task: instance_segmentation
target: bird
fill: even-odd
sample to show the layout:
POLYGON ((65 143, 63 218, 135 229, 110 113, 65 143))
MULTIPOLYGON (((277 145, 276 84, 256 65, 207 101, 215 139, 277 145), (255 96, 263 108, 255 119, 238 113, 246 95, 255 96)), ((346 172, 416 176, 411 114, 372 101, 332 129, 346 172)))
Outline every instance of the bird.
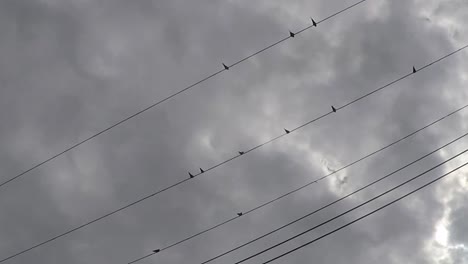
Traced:
POLYGON ((286 129, 283 130, 288 134, 290 133, 290 131, 286 129))
POLYGON ((413 73, 416 73, 417 71, 415 67, 413 65, 413 73))
POLYGON ((333 106, 331 106, 333 111, 333 112, 337 112, 337 109, 333 106))
POLYGON ((189 172, 188 173, 190 177, 190 178, 194 178, 194 175, 189 172))
POLYGON ((225 70, 229 70, 229 66, 228 66, 223 63, 221 64, 223 65, 225 70))
POLYGON ((241 151, 237 152, 240 154, 238 155, 242 155, 246 153, 242 151, 241 151))
POLYGON ((314 27, 317 27, 317 23, 315 22, 313 18, 311 18, 311 20, 313 24, 314 27))
POLYGON ((159 253, 160 251, 160 249, 155 249, 157 250, 153 250, 153 253, 159 253))
POLYGON ((243 214, 244 213, 240 212, 236 214, 239 216, 242 216, 243 214))
POLYGON ((200 169, 200 173, 204 173, 205 172, 201 167, 200 169))
POLYGON ((289 30, 290 36, 290 37, 294 38, 295 37, 295 33, 294 33, 290 31, 289 30))

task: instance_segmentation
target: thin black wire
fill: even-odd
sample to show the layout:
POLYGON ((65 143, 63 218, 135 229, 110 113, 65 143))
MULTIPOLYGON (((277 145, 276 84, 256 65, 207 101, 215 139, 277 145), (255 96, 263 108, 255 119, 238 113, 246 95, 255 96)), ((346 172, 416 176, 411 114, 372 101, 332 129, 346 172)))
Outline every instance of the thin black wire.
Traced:
MULTIPOLYGON (((235 263, 235 264, 239 264, 259 255, 286 243, 294 239, 314 230, 328 223, 361 207, 389 193, 413 181, 443 165, 452 160, 462 155, 468 151, 466 148, 465 150, 450 158, 427 170, 398 185, 370 199, 344 212, 321 223, 300 233, 278 243, 265 249, 254 254, 235 263)), ((458 168, 458 169, 468 164, 468 162, 458 168)), ((456 170, 452 170, 450 173, 456 170)))
MULTIPOLYGON (((263 49, 256 52, 233 64, 228 67, 232 67, 260 53, 289 39, 293 37, 289 36, 288 36, 263 49)), ((316 22, 317 25, 326 21, 350 9, 368 0, 362 0, 360 1, 355 3, 333 14, 328 16, 325 18, 321 20, 316 22)), ((297 31, 294 35, 298 35, 311 28, 315 26, 314 25, 310 25, 301 30, 297 31)))
MULTIPOLYGON (((187 178, 155 192, 137 200, 137 201, 131 203, 84 224, 52 238, 28 248, 6 258, 0 260, 0 264, 1 263, 12 258, 25 253, 33 249, 41 246, 57 239, 87 226, 110 216, 134 205, 144 201, 161 193, 182 184, 189 180, 193 178, 187 178)), ((218 167, 229 162, 270 143, 304 127, 329 115, 333 113, 333 110, 327 113, 322 115, 295 128, 290 130, 290 133, 280 135, 263 143, 256 146, 244 152, 244 154, 233 157, 207 169, 203 173, 205 173, 218 167)), ((408 74, 403 77, 399 78, 397 81, 393 81, 389 84, 385 85, 362 96, 357 99, 353 100, 353 104, 354 103, 365 98, 370 95, 387 87, 410 76, 412 74, 408 74)), ((468 47, 466 44, 465 46, 438 59, 421 68, 421 70, 426 68, 442 60, 459 52, 468 47)), ((352 103, 349 103, 337 109, 341 109, 350 105, 352 103)), ((202 174, 202 173, 194 174, 194 178, 202 174)))
MULTIPOLYGON (((410 73, 380 88, 375 90, 370 93, 363 96, 359 97, 354 100, 349 102, 346 104, 342 106, 337 108, 337 110, 344 108, 368 96, 385 88, 410 76, 414 74, 415 73, 410 73)), ((452 55, 461 51, 468 47, 468 45, 466 45, 456 50, 422 67, 416 72, 418 72, 427 68, 447 58, 448 57, 452 56, 452 55)))
POLYGON ((160 193, 166 190, 183 183, 184 182, 190 180, 188 179, 181 181, 165 188, 157 192, 147 196, 127 205, 118 209, 93 220, 79 226, 69 230, 61 234, 28 248, 8 257, 0 260, 0 263, 8 260, 32 250, 57 239, 67 235, 73 232, 83 228, 98 221, 108 217, 127 208, 132 206, 160 193))
POLYGON ((466 132, 465 134, 436 149, 423 156, 392 172, 378 179, 373 181, 358 189, 315 210, 286 224, 283 225, 267 233, 249 241, 238 246, 214 257, 206 261, 202 262, 202 264, 205 264, 217 259, 228 254, 246 246, 268 236, 302 220, 319 212, 345 199, 385 179, 424 159, 431 155, 452 144, 468 135, 466 132))
MULTIPOLYGON (((242 217, 250 213, 260 209, 279 200, 288 196, 324 179, 352 166, 353 165, 370 157, 400 142, 412 136, 449 117, 463 110, 468 107, 468 104, 467 104, 432 122, 395 141, 356 160, 322 177, 315 180, 311 181, 306 184, 299 187, 275 198, 269 201, 259 205, 247 211, 243 212, 242 217)), ((165 250, 173 247, 210 231, 228 223, 231 222, 240 217, 241 216, 235 216, 211 227, 178 241, 160 249, 158 253, 165 250)), ((130 262, 127 264, 132 264, 156 254, 158 254, 153 252, 130 262)), ((222 256, 221 255, 207 261, 203 263, 203 264, 216 259, 222 256)))
POLYGON ((278 256, 267 261, 261 264, 266 264, 283 257, 289 254, 313 243, 324 238, 325 237, 330 235, 367 217, 393 204, 399 201, 436 182, 444 178, 454 172, 462 168, 468 164, 468 162, 452 170, 433 180, 410 192, 405 195, 398 198, 370 212, 344 225, 325 234, 304 244, 286 252, 278 256))
MULTIPOLYGON (((1 183, 0 184, 0 188, 9 183, 19 178, 29 172, 43 165, 68 152, 110 130, 135 117, 140 115, 149 110, 159 105, 192 88, 212 78, 229 69, 224 68, 192 84, 177 92, 172 94, 161 100, 156 102, 149 106, 133 114, 110 126, 69 147, 63 151, 39 163, 15 176, 1 183)), ((293 38, 290 35, 246 57, 232 64, 227 68, 231 68, 265 51, 270 49, 291 38, 293 38)), ((362 0, 335 13, 316 23, 318 24, 330 19, 335 16, 344 12, 366 1, 367 0, 362 0)), ((311 26, 309 26, 294 34, 297 35, 311 28, 311 26)))
MULTIPOLYGON (((277 140, 289 134, 305 127, 330 115, 334 113, 331 109, 330 111, 315 118, 293 129, 289 130, 289 133, 282 134, 271 139, 252 148, 247 150, 241 155, 240 154, 219 163, 215 165, 204 170, 204 172, 194 174, 194 178, 195 177, 207 172, 227 163, 253 151, 277 140)), ((340 110, 349 106, 369 96, 382 90, 415 74, 416 73, 410 73, 405 75, 380 87, 353 100, 339 107, 336 107, 336 110, 340 110)), ((420 68, 417 72, 425 69, 465 49, 468 47, 468 44, 434 61, 420 68)))

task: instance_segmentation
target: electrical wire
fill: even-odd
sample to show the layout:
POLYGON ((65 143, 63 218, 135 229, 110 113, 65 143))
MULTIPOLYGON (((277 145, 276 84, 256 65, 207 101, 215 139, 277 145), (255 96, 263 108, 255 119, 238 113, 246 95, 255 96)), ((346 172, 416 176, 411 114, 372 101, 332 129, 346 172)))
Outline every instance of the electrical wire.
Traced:
MULTIPOLYGON (((247 211, 243 212, 242 216, 235 216, 213 226, 202 231, 196 233, 183 239, 166 246, 157 250, 157 252, 153 252, 130 262, 127 264, 132 264, 147 258, 156 254, 160 252, 176 246, 182 243, 192 239, 217 228, 226 224, 255 211, 260 209, 277 201, 316 183, 329 177, 360 162, 412 136, 430 127, 455 114, 463 110, 468 107, 468 104, 467 104, 424 126, 391 143, 384 146, 342 167, 337 169, 332 172, 317 179, 309 182, 301 186, 279 196, 271 200, 257 206, 247 211)), ((231 251, 222 254, 203 263, 204 264, 216 259, 227 254, 231 252, 231 251)))
MULTIPOLYGON (((239 264, 251 259, 266 252, 271 250, 292 240, 312 231, 328 223, 361 207, 389 193, 405 185, 438 168, 450 161, 468 152, 468 149, 465 150, 446 160, 427 170, 392 188, 364 202, 344 212, 321 223, 300 233, 278 243, 263 250, 258 252, 235 263, 235 264, 239 264)), ((464 165, 460 167, 459 168, 463 167, 464 165)))
MULTIPOLYGON (((289 132, 273 138, 248 150, 242 155, 235 156, 205 170, 198 174, 194 175, 194 178, 189 178, 182 180, 148 195, 145 196, 133 202, 108 213, 102 216, 88 222, 63 233, 46 240, 3 259, 0 259, 0 263, 25 253, 55 240, 92 224, 117 213, 126 209, 134 205, 138 204, 163 192, 169 190, 190 180, 195 178, 201 174, 210 171, 239 157, 258 149, 291 133, 301 129, 312 123, 321 119, 335 112, 334 111, 330 111, 293 129, 289 132)), ((416 73, 409 73, 391 82, 368 93, 353 100, 336 109, 342 109, 367 97, 389 86, 407 78, 416 73)), ((426 65, 419 70, 417 72, 437 63, 467 48, 468 44, 426 65)))
POLYGON ((468 135, 466 132, 465 134, 434 150, 417 159, 378 179, 373 181, 358 189, 315 210, 286 224, 283 225, 267 233, 240 245, 234 248, 216 256, 206 261, 201 263, 204 264, 211 262, 219 258, 237 250, 268 236, 281 230, 298 222, 319 212, 345 199, 383 180, 388 178, 393 175, 418 162, 424 159, 448 146, 460 140, 468 135))
MULTIPOLYGON (((68 152, 93 139, 126 122, 161 104, 194 87, 208 80, 213 78, 223 72, 265 51, 270 49, 291 38, 293 36, 288 36, 246 57, 232 64, 233 65, 226 66, 222 69, 217 71, 210 75, 162 99, 125 118, 102 130, 90 136, 79 142, 74 144, 62 151, 39 163, 22 172, 11 178, 1 183, 0 184, 0 188, 15 180, 32 171, 68 152)), ((317 22, 316 24, 322 23, 368 0, 362 0, 345 8, 317 22)), ((314 26, 309 26, 293 34, 298 35, 314 26)))
POLYGON ((296 251, 318 241, 338 231, 359 221, 397 202, 419 191, 448 176, 454 172, 468 165, 468 161, 462 165, 429 182, 399 198, 376 209, 344 225, 325 234, 304 244, 286 252, 261 264, 266 264, 283 257, 296 251))

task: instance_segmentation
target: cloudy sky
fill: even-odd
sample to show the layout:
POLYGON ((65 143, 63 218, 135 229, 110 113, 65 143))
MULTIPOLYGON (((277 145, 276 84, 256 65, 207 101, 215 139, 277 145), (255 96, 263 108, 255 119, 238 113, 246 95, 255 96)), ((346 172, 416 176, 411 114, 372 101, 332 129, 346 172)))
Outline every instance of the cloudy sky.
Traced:
MULTIPOLYGON (((412 66, 421 67, 468 43, 468 2, 464 0, 369 0, 364 3, 223 73, 31 172, 0 189, 0 255, 2 259, 109 212, 173 183, 187 178, 187 172, 209 167, 283 133, 283 128, 293 128, 351 100, 410 72, 412 66)), ((75 143, 182 88, 222 68, 222 63, 230 64, 310 24, 310 15, 318 21, 352 4, 356 0, 195 0, 1 0, 0 8, 0 179, 4 181, 75 143)), ((463 51, 388 88, 298 131, 162 194, 62 238, 9 260, 4 263, 104 263, 123 264, 219 223, 304 184, 394 141, 468 103, 468 51, 463 51)), ((278 261, 282 263, 308 264, 369 263, 466 264, 468 257, 468 168, 457 172, 445 180, 377 214, 278 261)), ((146 259, 140 263, 199 263, 305 214, 394 170, 467 132, 468 124, 466 110, 367 160, 260 210, 237 219, 231 223, 146 259)), ((368 190, 259 242, 220 259, 216 263, 231 263, 323 221, 419 173, 468 147, 468 137, 368 190)), ((362 209, 248 263, 260 263, 352 220, 468 160, 467 155, 362 209)))

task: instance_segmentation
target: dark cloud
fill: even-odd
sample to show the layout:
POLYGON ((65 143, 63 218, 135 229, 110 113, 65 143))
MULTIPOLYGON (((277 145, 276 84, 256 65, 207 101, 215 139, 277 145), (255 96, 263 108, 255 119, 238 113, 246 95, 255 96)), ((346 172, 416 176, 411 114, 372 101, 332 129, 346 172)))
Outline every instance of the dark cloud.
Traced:
MULTIPOLYGON (((461 46, 466 39, 463 24, 468 13, 464 1, 369 1, 235 67, 36 170, 0 190, 1 259, 104 214, 188 176, 187 172, 208 167, 297 126, 376 88, 432 61, 461 46)), ((0 179, 5 180, 49 156, 205 76, 252 53, 310 23, 309 15, 319 20, 354 2, 350 1, 253 1, 49 0, 8 0, 0 2, 0 145, 0 179)), ((219 223, 342 166, 421 127, 466 103, 465 51, 305 128, 167 192, 58 240, 9 261, 15 263, 124 263, 219 223)), ((447 203, 433 186, 392 207, 288 257, 285 261, 292 263, 310 263, 311 259, 320 263, 436 263, 435 249, 428 247, 440 222, 450 210, 449 241, 459 246, 467 243, 463 203, 447 203)), ((182 263, 200 262, 313 210, 419 157, 462 134, 467 125, 462 116, 454 116, 375 157, 227 225, 163 252, 143 262, 182 263)), ((440 162, 467 145, 459 142, 441 154, 435 155, 356 196, 219 261, 230 263, 333 216, 440 162)), ((443 173, 444 167, 359 211, 321 228, 264 256, 265 260, 343 224, 443 173)), ((466 251, 461 247, 447 252, 446 263, 466 263, 466 251)), ((449 191, 457 186, 448 181, 443 187, 449 191)))

